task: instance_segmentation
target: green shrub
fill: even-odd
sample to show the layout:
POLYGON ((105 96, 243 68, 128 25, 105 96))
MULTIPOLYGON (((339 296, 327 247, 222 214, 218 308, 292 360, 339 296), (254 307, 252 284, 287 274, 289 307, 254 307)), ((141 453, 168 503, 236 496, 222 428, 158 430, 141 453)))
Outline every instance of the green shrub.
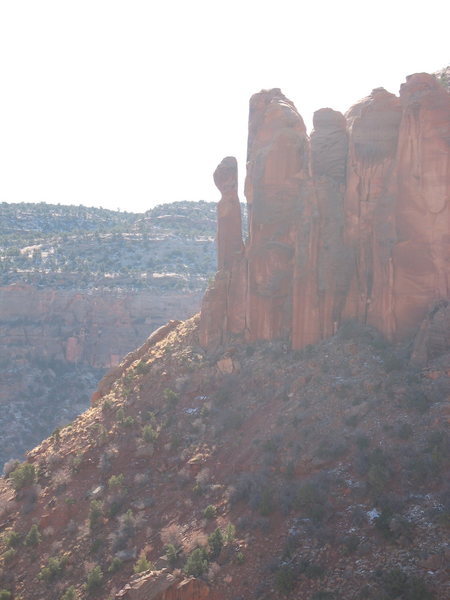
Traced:
POLYGON ((204 517, 207 519, 211 519, 215 518, 216 514, 216 507, 213 505, 209 505, 205 508, 204 513, 204 517))
POLYGON ((18 466, 10 473, 8 478, 16 492, 29 485, 33 484, 36 480, 36 470, 34 466, 28 463, 23 463, 18 466))
POLYGON ((232 523, 228 523, 223 532, 223 540, 225 544, 228 544, 233 542, 235 538, 236 528, 232 523))
POLYGON ((286 565, 282 565, 276 572, 275 577, 275 588, 282 593, 287 594, 293 590, 295 583, 295 575, 292 567, 286 565))
POLYGON ((112 410, 113 402, 108 398, 106 398, 103 402, 101 406, 102 413, 108 413, 112 410))
POLYGON ((101 588, 103 581, 103 574, 99 565, 95 566, 87 575, 85 587, 86 587, 86 591, 90 594, 97 592, 101 588))
POLYGON ((60 439, 61 427, 57 427, 52 433, 50 437, 57 443, 61 440, 60 439))
POLYGON ((3 538, 4 543, 5 543, 8 548, 17 548, 21 543, 21 535, 12 529, 11 531, 5 534, 3 538))
POLYGON ((208 537, 208 543, 210 550, 210 558, 213 560, 218 557, 223 546, 224 541, 222 533, 220 529, 216 528, 208 537))
POLYGON ((114 557, 110 564, 108 568, 108 573, 112 574, 115 573, 120 570, 123 564, 123 562, 120 558, 116 557, 114 557))
POLYGON ((150 366, 142 359, 135 365, 134 369, 135 373, 139 375, 148 373, 150 369, 150 366))
POLYGON ((38 575, 38 578, 48 583, 56 579, 61 576, 67 562, 67 558, 64 556, 60 558, 58 557, 50 557, 47 562, 47 565, 41 569, 38 575))
POLYGON ((186 563, 183 570, 186 575, 196 577, 200 576, 207 571, 208 567, 208 561, 204 549, 196 548, 188 557, 186 563))
POLYGON ((154 568, 153 564, 149 561, 147 560, 146 555, 144 551, 142 551, 138 559, 134 565, 133 568, 134 573, 138 574, 144 572, 144 571, 153 570, 154 568))
POLYGON ((89 523, 91 531, 98 525, 103 514, 103 505, 101 501, 96 500, 92 500, 90 504, 89 515, 89 523))
POLYGON ((82 455, 77 455, 73 457, 71 463, 71 469, 73 473, 78 473, 80 469, 83 458, 82 455))
POLYGON ((31 527, 25 538, 24 542, 26 546, 37 546, 41 541, 42 536, 41 535, 39 531, 38 526, 34 524, 31 527))
POLYGON ((61 600, 76 600, 76 590, 74 586, 70 586, 64 593, 61 597, 61 600))
POLYGON ((122 474, 118 474, 120 475, 112 475, 108 481, 108 487, 113 490, 116 490, 120 488, 123 484, 124 479, 124 475, 122 474))
POLYGON ((5 551, 1 557, 6 565, 13 561, 15 557, 17 552, 14 548, 11 548, 6 551, 5 551))
POLYGON ((179 399, 179 397, 177 393, 172 390, 168 388, 166 388, 163 393, 164 398, 166 401, 169 408, 174 408, 177 403, 178 403, 179 399))
POLYGON ((11 592, 5 589, 1 589, 0 592, 0 600, 10 600, 10 599, 12 596, 11 592))
POLYGON ((165 550, 167 559, 170 564, 173 565, 176 563, 178 556, 178 551, 175 545, 170 543, 166 545, 165 550))
POLYGON ((148 424, 143 427, 142 432, 142 436, 144 440, 148 443, 151 443, 155 441, 158 437, 158 433, 157 431, 153 429, 151 425, 148 424))

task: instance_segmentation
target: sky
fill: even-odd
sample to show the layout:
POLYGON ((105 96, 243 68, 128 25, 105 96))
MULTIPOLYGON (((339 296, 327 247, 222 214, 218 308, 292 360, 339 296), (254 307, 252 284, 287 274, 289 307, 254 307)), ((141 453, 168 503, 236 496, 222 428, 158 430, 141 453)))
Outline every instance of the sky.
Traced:
POLYGON ((0 202, 41 202, 82 205, 141 212, 161 203, 183 200, 217 201, 220 196, 212 181, 212 172, 224 156, 235 155, 239 160, 241 190, 244 179, 249 96, 261 89, 279 87, 295 104, 310 130, 314 111, 327 106, 345 112, 354 103, 380 85, 396 94, 407 74, 437 70, 450 63, 448 31, 450 8, 444 0, 416 3, 399 0, 356 1, 226 0, 0 0, 0 202))

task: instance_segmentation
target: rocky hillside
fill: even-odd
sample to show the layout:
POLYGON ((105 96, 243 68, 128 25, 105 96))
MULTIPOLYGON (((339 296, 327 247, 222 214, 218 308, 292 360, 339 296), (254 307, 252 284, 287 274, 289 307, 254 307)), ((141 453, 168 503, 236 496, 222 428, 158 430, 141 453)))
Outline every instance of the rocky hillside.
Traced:
POLYGON ((88 400, 104 370, 118 364, 122 356, 143 342, 151 332, 172 317, 184 318, 197 312, 208 278, 215 269, 214 242, 216 224, 215 207, 212 203, 181 202, 157 207, 144 214, 123 213, 93 208, 39 204, 0 204, 0 362, 2 374, 0 378, 0 464, 12 457, 18 457, 59 426, 67 423, 88 406, 88 400))
POLYGON ((448 421, 449 376, 447 355, 419 370, 410 364, 407 346, 392 346, 373 330, 349 323, 335 336, 301 352, 288 350, 282 342, 262 342, 227 346, 210 356, 198 344, 198 318, 179 324, 171 323, 100 383, 95 406, 29 453, 25 463, 8 466, 8 477, 0 482, 1 527, 2 531, 0 588, 12 592, 15 599, 108 598, 210 598, 214 599, 291 598, 322 600, 349 598, 424 600, 448 598, 449 454, 448 421))

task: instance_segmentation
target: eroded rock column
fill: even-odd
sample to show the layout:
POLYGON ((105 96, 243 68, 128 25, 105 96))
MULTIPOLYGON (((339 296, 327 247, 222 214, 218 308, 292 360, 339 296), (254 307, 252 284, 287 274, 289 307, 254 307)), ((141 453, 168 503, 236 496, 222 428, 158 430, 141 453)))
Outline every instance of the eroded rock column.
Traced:
POLYGON ((400 130, 397 161, 397 181, 398 191, 396 223, 397 244, 394 250, 394 261, 395 279, 394 283, 395 305, 396 339, 401 339, 413 332, 434 302, 450 298, 450 93, 431 75, 423 73, 410 76, 401 87, 400 96, 403 112, 400 130))
POLYGON ((248 157, 245 191, 249 210, 249 243, 247 249, 248 271, 247 324, 247 336, 249 340, 290 338, 292 326, 292 293, 296 236, 296 226, 299 222, 300 199, 310 185, 309 168, 309 146, 304 123, 294 105, 277 88, 256 93, 250 101, 248 157))

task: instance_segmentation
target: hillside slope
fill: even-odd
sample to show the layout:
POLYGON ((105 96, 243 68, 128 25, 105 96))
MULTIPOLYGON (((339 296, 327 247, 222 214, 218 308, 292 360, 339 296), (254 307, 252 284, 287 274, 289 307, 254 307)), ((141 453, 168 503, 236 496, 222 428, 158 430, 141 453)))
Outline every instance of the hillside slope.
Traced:
MULTIPOLYGON (((14 598, 58 600, 71 585, 77 597, 111 598, 133 580, 133 569, 166 568, 159 576, 169 585, 166 573, 173 572, 175 584, 182 579, 180 568, 208 582, 201 593, 210 598, 309 598, 443 599, 448 597, 449 452, 448 421, 449 372, 441 367, 449 362, 446 355, 422 371, 408 364, 408 348, 390 346, 374 331, 349 322, 338 335, 302 352, 288 351, 283 343, 261 342, 224 348, 217 356, 208 356, 198 344, 198 317, 180 324, 174 323, 132 356, 101 382, 96 405, 27 455, 27 461, 1 482, 2 569, 0 587, 14 592, 14 598), (98 574, 98 584, 92 583, 93 569, 98 574)), ((147 584, 152 588, 155 575, 150 573, 121 597, 141 598, 132 588, 147 584)))

